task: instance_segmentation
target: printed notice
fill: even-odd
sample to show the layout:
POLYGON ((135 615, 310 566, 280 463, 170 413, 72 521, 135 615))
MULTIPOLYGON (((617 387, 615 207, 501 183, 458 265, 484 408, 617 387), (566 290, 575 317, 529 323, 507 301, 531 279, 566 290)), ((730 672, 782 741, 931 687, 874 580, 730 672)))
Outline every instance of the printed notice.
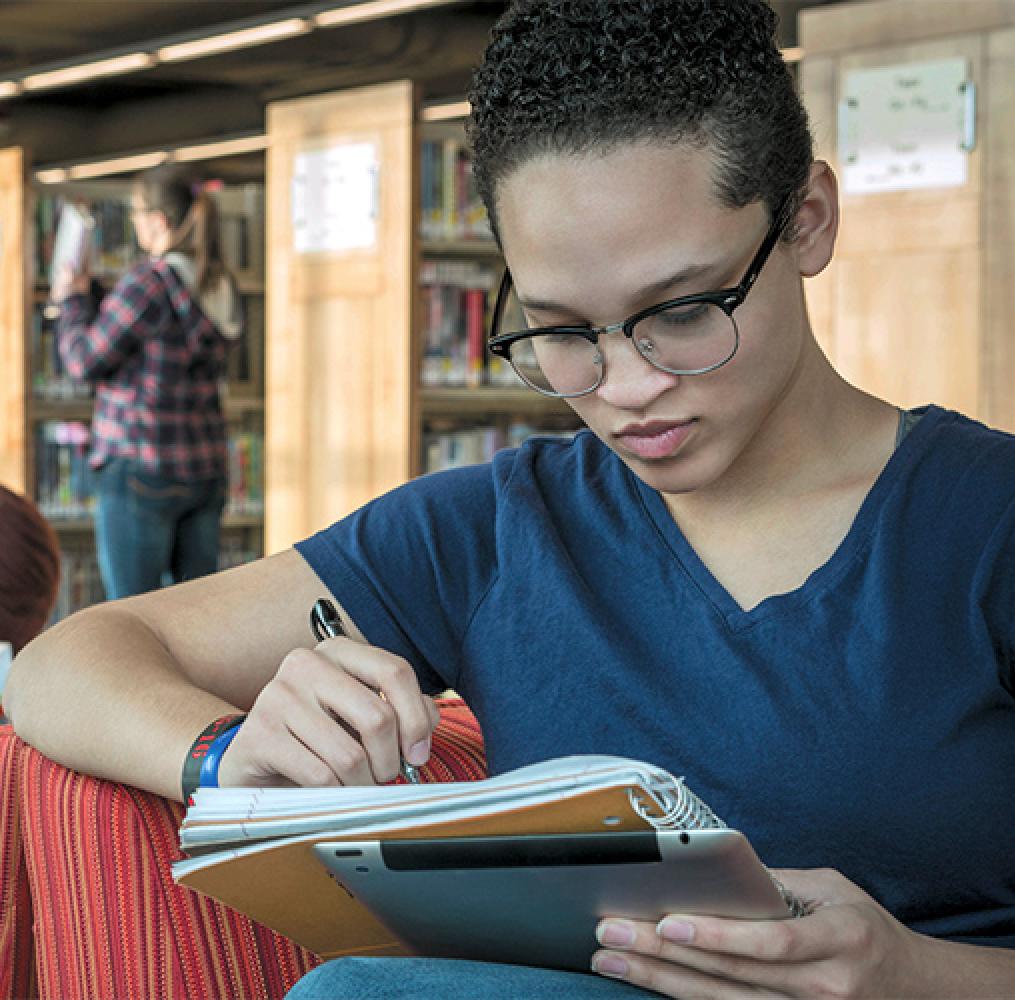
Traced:
POLYGON ((938 61, 847 72, 843 81, 843 96, 839 110, 839 154, 845 193, 855 194, 964 185, 968 175, 968 156, 975 132, 975 91, 969 79, 966 59, 957 58, 938 61))
POLYGON ((338 145, 324 149, 300 153, 295 156, 291 194, 292 245, 297 253, 316 253, 371 249, 376 248, 379 207, 379 160, 376 143, 363 142, 338 145))

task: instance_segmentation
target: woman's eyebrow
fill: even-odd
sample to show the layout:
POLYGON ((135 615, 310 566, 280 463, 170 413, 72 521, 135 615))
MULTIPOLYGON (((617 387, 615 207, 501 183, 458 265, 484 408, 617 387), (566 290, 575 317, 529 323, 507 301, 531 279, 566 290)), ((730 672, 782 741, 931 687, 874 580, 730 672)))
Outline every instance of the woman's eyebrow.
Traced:
MULTIPOLYGON (((692 265, 659 280, 654 281, 639 289, 631 295, 631 300, 643 300, 655 295, 660 295, 677 285, 695 280, 706 274, 714 272, 719 265, 713 263, 692 265)), ((568 311, 571 307, 547 300, 524 297, 519 294, 517 300, 522 307, 535 311, 568 311)))

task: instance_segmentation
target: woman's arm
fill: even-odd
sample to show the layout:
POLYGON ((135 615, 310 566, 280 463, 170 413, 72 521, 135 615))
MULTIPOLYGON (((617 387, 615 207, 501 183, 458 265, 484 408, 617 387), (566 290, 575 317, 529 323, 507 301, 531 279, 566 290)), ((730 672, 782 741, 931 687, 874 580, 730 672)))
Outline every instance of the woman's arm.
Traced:
POLYGON ((194 740, 212 720, 240 709, 252 713, 224 758, 220 774, 223 785, 290 782, 302 784, 363 783, 395 776, 399 754, 419 756, 437 719, 430 702, 422 696, 412 670, 402 659, 367 645, 343 611, 347 632, 357 640, 335 639, 317 645, 309 625, 309 608, 327 589, 298 553, 290 551, 234 569, 148 594, 86 609, 42 634, 15 658, 5 693, 5 709, 20 736, 60 763, 98 776, 124 781, 179 800, 182 763, 194 740))
POLYGON ((60 356, 69 374, 76 379, 95 380, 116 370, 144 338, 158 335, 164 322, 163 290, 158 278, 152 270, 141 271, 136 268, 123 275, 113 290, 102 299, 97 316, 91 299, 72 282, 71 293, 63 299, 57 329, 57 340, 60 356))

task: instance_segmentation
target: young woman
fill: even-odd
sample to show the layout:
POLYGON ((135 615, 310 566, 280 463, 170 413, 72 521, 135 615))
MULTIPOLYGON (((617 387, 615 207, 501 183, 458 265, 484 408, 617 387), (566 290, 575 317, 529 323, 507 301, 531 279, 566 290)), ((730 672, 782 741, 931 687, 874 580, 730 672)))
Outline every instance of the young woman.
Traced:
POLYGON ((478 178, 510 271, 502 292, 520 302, 527 327, 494 330, 492 343, 536 390, 565 396, 589 428, 571 443, 539 439, 484 466, 427 477, 404 486, 286 553, 211 579, 80 615, 35 643, 14 664, 13 720, 23 736, 60 761, 179 796, 181 761, 204 726, 238 709, 250 711, 221 761, 222 784, 354 784, 393 778, 400 758, 424 761, 434 717, 425 693, 455 687, 479 716, 493 772, 564 754, 594 752, 634 756, 683 775, 708 804, 749 836, 762 858, 814 911, 800 920, 755 922, 671 914, 658 926, 606 920, 591 975, 420 960, 343 960, 314 971, 294 997, 623 997, 654 991, 676 997, 995 996, 1015 993, 1013 599, 1015 587, 1015 439, 932 405, 908 414, 849 385, 831 369, 810 328, 801 281, 828 265, 838 225, 836 183, 828 165, 813 161, 805 115, 774 41, 774 15, 761 0, 519 0, 500 21, 474 83, 471 134, 478 178), (350 638, 313 643, 306 612, 325 588, 338 600, 350 638), (81 721, 98 705, 116 723, 116 748, 81 721))
POLYGON ((217 564, 220 515, 224 504, 227 468, 226 432, 218 394, 226 341, 240 335, 239 300, 221 257, 214 202, 190 179, 166 167, 141 174, 130 197, 132 221, 144 258, 124 274, 94 313, 87 274, 61 276, 53 297, 62 302, 57 341, 68 373, 95 384, 96 397, 91 462, 97 477, 96 541, 100 571, 108 599, 154 590, 166 579, 175 583, 214 572, 217 564))

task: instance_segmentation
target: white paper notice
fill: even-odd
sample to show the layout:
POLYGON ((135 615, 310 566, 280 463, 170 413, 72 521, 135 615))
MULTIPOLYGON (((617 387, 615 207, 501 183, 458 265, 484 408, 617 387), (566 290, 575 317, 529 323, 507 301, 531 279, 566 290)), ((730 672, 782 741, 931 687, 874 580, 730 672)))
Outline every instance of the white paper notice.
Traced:
POLYGON ((293 246, 297 253, 313 253, 371 249, 377 246, 377 227, 379 204, 379 161, 376 144, 363 142, 335 146, 317 151, 299 153, 295 156, 291 195, 291 211, 293 246))
POLYGON ((968 69, 965 59, 957 58, 935 62, 900 65, 845 73, 839 113, 839 150, 845 193, 856 194, 963 185, 968 177, 968 136, 975 119, 974 92, 967 83, 968 69))

